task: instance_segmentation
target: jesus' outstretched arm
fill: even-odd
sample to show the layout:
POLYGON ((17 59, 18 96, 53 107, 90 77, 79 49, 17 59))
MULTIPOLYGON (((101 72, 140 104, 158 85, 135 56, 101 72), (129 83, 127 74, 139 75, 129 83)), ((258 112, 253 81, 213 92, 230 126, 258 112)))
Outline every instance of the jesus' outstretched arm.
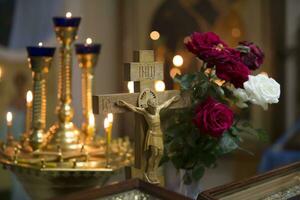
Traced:
POLYGON ((174 102, 178 101, 180 98, 179 96, 175 96, 171 98, 160 105, 159 106, 159 110, 164 109, 168 107, 174 102))
POLYGON ((116 105, 123 107, 125 107, 134 112, 136 112, 140 114, 143 114, 144 113, 144 109, 142 108, 137 107, 122 100, 119 101, 115 103, 118 104, 116 105))

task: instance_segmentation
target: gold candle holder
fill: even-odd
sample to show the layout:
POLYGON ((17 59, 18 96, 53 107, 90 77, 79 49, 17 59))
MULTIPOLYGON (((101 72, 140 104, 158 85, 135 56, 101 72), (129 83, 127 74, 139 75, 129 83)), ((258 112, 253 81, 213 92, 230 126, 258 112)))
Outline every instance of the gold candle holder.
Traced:
POLYGON ((27 47, 28 54, 28 58, 29 66, 33 73, 33 96, 32 117, 32 121, 30 137, 30 143, 33 149, 38 149, 45 145, 46 139, 46 76, 49 71, 54 53, 55 48, 45 47, 40 46, 38 47, 27 47))
POLYGON ((82 108, 83 116, 82 131, 85 135, 86 141, 87 143, 91 142, 94 137, 95 133, 95 129, 94 118, 92 108, 92 92, 93 86, 94 68, 96 65, 98 59, 98 55, 100 51, 100 44, 92 44, 92 40, 88 37, 85 44, 76 44, 76 52, 78 59, 79 65, 81 69, 82 94, 82 108))
POLYGON ((72 44, 76 38, 80 18, 74 18, 67 16, 67 18, 63 18, 57 17, 53 18, 55 26, 55 31, 57 40, 61 44, 60 51, 60 65, 58 85, 58 103, 57 110, 58 120, 49 130, 50 140, 47 145, 47 149, 55 150, 58 145, 65 150, 77 149, 81 147, 79 143, 81 137, 81 133, 72 121, 74 114, 74 110, 72 104, 72 68, 72 44))

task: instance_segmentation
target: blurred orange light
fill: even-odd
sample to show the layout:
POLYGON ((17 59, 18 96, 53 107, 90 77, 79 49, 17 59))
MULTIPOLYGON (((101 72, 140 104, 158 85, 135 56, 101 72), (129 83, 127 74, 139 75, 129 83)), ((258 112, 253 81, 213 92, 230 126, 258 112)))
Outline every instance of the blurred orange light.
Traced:
POLYGON ((181 70, 178 68, 175 67, 171 69, 170 72, 170 76, 174 79, 177 74, 180 75, 181 75, 181 70))
POLYGON ((239 38, 241 35, 241 30, 238 28, 232 28, 231 33, 232 37, 237 38, 239 38))

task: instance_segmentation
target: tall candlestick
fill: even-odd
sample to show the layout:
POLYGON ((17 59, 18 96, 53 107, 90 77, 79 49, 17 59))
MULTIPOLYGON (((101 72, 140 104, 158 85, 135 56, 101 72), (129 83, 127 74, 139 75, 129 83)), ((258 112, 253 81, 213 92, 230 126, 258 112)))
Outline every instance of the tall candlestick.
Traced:
POLYGON ((49 47, 44 47, 41 45, 34 47, 27 47, 29 66, 33 73, 33 94, 32 119, 30 139, 31 146, 35 149, 37 149, 41 147, 45 144, 46 140, 46 129, 45 131, 46 125, 46 74, 48 73, 55 50, 55 48, 49 47))
POLYGON ((29 90, 26 95, 26 120, 25 133, 28 134, 29 134, 30 128, 31 130, 32 113, 32 104, 33 96, 31 91, 29 90))
POLYGON ((53 20, 55 28, 56 37, 58 41, 61 45, 60 50, 60 65, 58 85, 58 103, 57 110, 58 120, 49 130, 49 134, 51 138, 47 146, 48 149, 56 149, 57 145, 60 145, 61 148, 67 150, 74 149, 78 149, 82 147, 79 144, 81 137, 81 133, 78 129, 73 122, 74 110, 72 104, 72 44, 75 40, 77 36, 77 32, 81 17, 72 17, 72 13, 68 12, 65 17, 54 17, 53 20))
POLYGON ((86 140, 87 142, 92 141, 93 138, 95 134, 95 128, 90 125, 89 120, 90 122, 90 117, 93 117, 92 112, 92 94, 93 84, 94 68, 97 62, 99 52, 100 52, 101 45, 99 44, 93 44, 91 38, 87 38, 85 44, 76 44, 76 52, 78 59, 79 65, 81 69, 82 93, 82 99, 83 117, 82 130, 85 134, 86 140))

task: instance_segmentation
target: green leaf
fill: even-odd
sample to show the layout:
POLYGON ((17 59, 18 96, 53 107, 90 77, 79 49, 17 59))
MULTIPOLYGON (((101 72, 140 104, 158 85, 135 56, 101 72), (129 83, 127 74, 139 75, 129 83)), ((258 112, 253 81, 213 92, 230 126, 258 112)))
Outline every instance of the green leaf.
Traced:
POLYGON ((225 132, 220 140, 220 144, 219 142, 221 148, 221 152, 224 154, 231 152, 239 147, 234 138, 235 137, 233 137, 227 132, 225 132))
POLYGON ((192 175, 193 179, 198 180, 203 177, 205 169, 203 166, 199 166, 195 167, 192 171, 192 175))
POLYGON ((176 75, 174 79, 174 81, 180 84, 182 89, 184 90, 188 90, 190 88, 196 77, 196 75, 194 74, 187 74, 183 75, 176 75))

